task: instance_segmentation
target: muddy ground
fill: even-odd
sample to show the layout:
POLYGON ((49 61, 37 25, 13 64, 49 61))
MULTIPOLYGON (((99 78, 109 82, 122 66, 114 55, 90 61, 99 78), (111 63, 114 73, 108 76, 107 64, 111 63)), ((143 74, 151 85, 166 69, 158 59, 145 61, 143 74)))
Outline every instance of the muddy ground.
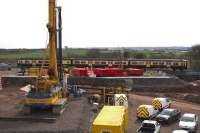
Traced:
MULTIPOLYGON (((16 121, 4 121, 0 120, 0 133, 8 133, 12 132, 19 133, 29 133, 27 132, 36 133, 58 133, 62 133, 60 132, 67 133, 89 133, 92 122, 97 114, 96 114, 91 111, 91 106, 87 102, 86 96, 83 96, 82 98, 70 101, 65 111, 61 116, 57 118, 56 122, 52 123, 38 122, 16 121)), ((10 116, 13 117, 20 112, 20 108, 16 106, 19 105, 19 100, 24 98, 25 93, 19 91, 18 87, 14 88, 7 88, 1 91, 0 92, 0 117, 10 116)), ((153 97, 137 95, 133 94, 129 94, 129 124, 128 133, 135 133, 138 127, 142 123, 136 120, 136 109, 139 105, 144 104, 150 104, 153 97)), ((172 107, 180 109, 182 113, 187 112, 196 113, 200 118, 200 104, 196 104, 190 103, 180 100, 174 101, 172 107)), ((178 128, 178 122, 173 123, 167 126, 161 126, 161 133, 169 133, 173 130, 178 128)), ((198 133, 200 130, 198 127, 198 133)), ((200 120, 199 123, 200 126, 200 120)))

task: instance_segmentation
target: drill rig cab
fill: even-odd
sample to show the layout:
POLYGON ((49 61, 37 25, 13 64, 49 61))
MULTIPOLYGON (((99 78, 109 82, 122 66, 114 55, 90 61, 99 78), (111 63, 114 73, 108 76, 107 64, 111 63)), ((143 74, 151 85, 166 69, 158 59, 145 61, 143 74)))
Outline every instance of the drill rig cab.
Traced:
POLYGON ((38 108, 42 109, 44 108, 48 108, 52 109, 53 113, 57 114, 61 114, 63 111, 67 102, 66 94, 63 94, 66 92, 66 88, 63 87, 62 70, 62 54, 61 35, 61 29, 62 31, 61 24, 61 8, 56 6, 56 0, 49 0, 49 21, 47 25, 47 26, 49 33, 48 55, 49 63, 48 73, 48 77, 44 77, 40 76, 37 79, 36 85, 31 87, 30 91, 28 93, 24 101, 24 105, 23 110, 24 114, 29 114, 33 108, 38 108), (60 63, 57 62, 57 58, 60 54, 59 59, 58 59, 60 63), (59 44, 59 50, 57 50, 58 42, 59 44), (60 64, 59 66, 57 65, 60 64))

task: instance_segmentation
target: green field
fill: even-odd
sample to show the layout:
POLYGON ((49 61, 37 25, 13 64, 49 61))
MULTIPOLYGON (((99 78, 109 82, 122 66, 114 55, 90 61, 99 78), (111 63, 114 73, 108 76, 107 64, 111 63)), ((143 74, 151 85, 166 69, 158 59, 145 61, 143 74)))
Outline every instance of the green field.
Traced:
MULTIPOLYGON (((18 50, 14 51, 1 51, 0 54, 0 59, 2 60, 6 60, 6 59, 10 60, 14 60, 22 58, 43 58, 47 57, 47 53, 43 50, 18 50)), ((63 50, 63 57, 84 57, 86 55, 87 51, 85 50, 63 50)))
MULTIPOLYGON (((187 59, 188 57, 187 52, 175 52, 153 51, 145 50, 141 51, 129 50, 124 52, 124 54, 120 53, 120 51, 105 50, 93 49, 95 50, 87 49, 70 49, 66 50, 63 50, 63 57, 66 58, 122 58, 120 57, 129 58, 143 59, 146 58, 163 59, 170 58, 168 59, 177 58, 187 59)), ((0 60, 14 60, 22 58, 28 59, 29 58, 34 58, 38 59, 39 58, 43 58, 47 57, 47 53, 45 54, 44 50, 1 50, 0 53, 0 60)))
POLYGON ((7 59, 10 60, 14 59, 27 58, 43 58, 44 56, 44 52, 42 51, 11 51, 13 52, 9 51, 10 52, 4 51, 6 52, 1 52, 0 55, 0 59, 5 59, 3 60, 7 59))

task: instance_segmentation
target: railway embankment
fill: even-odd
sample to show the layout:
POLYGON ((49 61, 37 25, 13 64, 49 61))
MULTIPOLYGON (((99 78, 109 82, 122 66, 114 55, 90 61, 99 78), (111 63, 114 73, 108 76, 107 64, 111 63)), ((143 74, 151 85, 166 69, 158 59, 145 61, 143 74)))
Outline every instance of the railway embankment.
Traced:
POLYGON ((118 77, 113 78, 109 77, 105 78, 99 77, 95 78, 75 77, 69 78, 68 83, 71 85, 84 85, 95 86, 114 87, 123 86, 130 89, 134 91, 145 92, 181 92, 183 91, 188 92, 186 91, 191 91, 189 88, 190 84, 189 83, 174 77, 162 76, 164 77, 122 77, 116 78, 118 77))
MULTIPOLYGON (((86 85, 96 87, 115 87, 122 86, 130 89, 134 91, 138 91, 145 92, 149 91, 152 92, 156 91, 157 92, 170 92, 168 91, 175 92, 183 92, 181 91, 187 92, 191 92, 191 87, 190 89, 191 84, 180 79, 175 77, 162 76, 160 77, 91 77, 69 77, 68 80, 68 84, 71 85, 86 85)), ((6 76, 2 77, 4 87, 15 86, 21 86, 29 84, 35 84, 36 82, 37 77, 31 76, 6 76)))

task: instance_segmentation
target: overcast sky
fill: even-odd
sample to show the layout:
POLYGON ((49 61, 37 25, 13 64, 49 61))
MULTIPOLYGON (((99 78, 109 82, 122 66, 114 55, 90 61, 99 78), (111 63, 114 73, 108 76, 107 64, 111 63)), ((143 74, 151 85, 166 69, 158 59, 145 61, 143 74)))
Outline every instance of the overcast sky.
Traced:
MULTIPOLYGON (((157 46, 190 46, 196 44, 200 44, 200 0, 59 0, 59 5, 62 5, 63 9, 63 45, 71 47, 128 47, 130 46, 135 47, 142 46, 140 47, 157 46)), ((48 0, 1 0, 0 9, 0 48, 45 48, 47 41, 47 31, 46 26, 48 14, 48 0)))

